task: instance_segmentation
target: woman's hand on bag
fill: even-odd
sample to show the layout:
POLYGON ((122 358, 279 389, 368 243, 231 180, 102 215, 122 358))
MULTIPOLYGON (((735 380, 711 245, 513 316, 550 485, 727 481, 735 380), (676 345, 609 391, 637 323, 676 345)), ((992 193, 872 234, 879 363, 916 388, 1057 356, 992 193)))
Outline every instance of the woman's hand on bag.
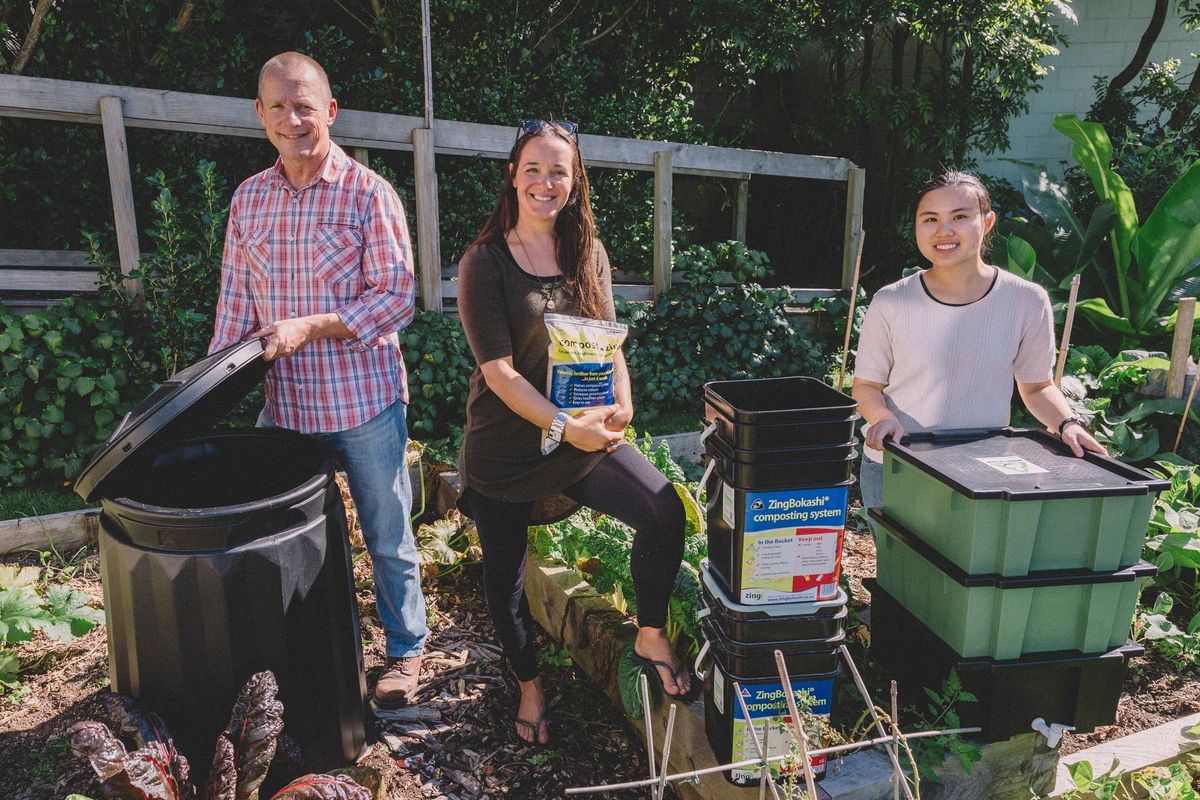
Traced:
POLYGON ((587 452, 595 452, 610 449, 612 445, 619 444, 623 437, 606 427, 606 420, 614 414, 619 408, 616 404, 587 408, 577 416, 569 418, 564 433, 566 441, 578 449, 587 452))
POLYGON ((605 425, 608 430, 617 433, 623 433, 625 429, 630 423, 634 413, 631 405, 627 406, 617 403, 612 406, 617 409, 606 418, 605 425))

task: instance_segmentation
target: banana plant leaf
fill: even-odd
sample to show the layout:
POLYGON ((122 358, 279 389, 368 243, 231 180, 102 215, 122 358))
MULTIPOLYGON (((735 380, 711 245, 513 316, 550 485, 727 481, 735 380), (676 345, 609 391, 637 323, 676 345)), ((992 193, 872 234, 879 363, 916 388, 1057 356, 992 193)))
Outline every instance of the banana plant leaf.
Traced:
POLYGON ((270 671, 263 671, 252 676, 243 687, 234 706, 229 724, 224 733, 233 746, 237 778, 236 800, 249 800, 256 797, 258 788, 265 776, 275 752, 277 739, 283 728, 283 706, 276 698, 278 689, 275 677, 270 671))
POLYGON ((370 791, 348 777, 327 775, 306 775, 289 784, 273 796, 271 800, 372 800, 370 791))
POLYGON ((1072 155, 1090 179, 1100 200, 1111 202, 1115 212, 1114 226, 1110 237, 1119 286, 1122 316, 1130 316, 1127 286, 1130 272, 1131 243, 1138 226, 1138 215, 1132 193, 1121 177, 1111 169, 1113 149, 1107 133, 1100 124, 1081 120, 1073 114, 1062 114, 1055 117, 1053 126, 1072 141, 1072 155))
POLYGON ((1176 283, 1193 275, 1200 255, 1200 161, 1193 164, 1167 191, 1132 240, 1131 249, 1137 264, 1138 309, 1133 322, 1139 329, 1149 321, 1176 283))
POLYGON ((1036 280, 1035 271, 1038 265, 1038 257, 1032 245, 1017 235, 1010 235, 1007 241, 1007 258, 1009 271, 1027 280, 1036 280))
POLYGON ((1092 298, 1078 303, 1077 309, 1090 320, 1103 327, 1131 336, 1136 334, 1128 318, 1119 315, 1109 307, 1108 302, 1102 298, 1092 298))

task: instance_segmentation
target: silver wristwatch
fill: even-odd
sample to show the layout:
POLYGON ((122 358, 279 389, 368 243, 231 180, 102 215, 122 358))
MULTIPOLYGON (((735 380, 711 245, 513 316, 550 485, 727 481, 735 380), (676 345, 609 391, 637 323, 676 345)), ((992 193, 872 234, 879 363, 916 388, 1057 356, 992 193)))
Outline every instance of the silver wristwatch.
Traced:
POLYGON ((541 452, 543 455, 547 455, 553 451, 562 441, 565 428, 568 419, 568 415, 563 411, 558 411, 554 417, 544 437, 541 452))

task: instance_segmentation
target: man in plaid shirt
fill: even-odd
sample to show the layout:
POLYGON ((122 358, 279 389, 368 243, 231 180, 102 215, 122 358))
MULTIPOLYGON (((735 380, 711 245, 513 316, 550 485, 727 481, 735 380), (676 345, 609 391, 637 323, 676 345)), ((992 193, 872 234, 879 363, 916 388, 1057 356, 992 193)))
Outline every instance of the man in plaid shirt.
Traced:
POLYGON ((291 51, 271 58, 260 71, 256 112, 279 156, 274 166, 246 180, 235 192, 230 208, 212 352, 251 337, 265 338, 264 358, 278 361, 266 377, 266 404, 258 424, 286 428, 312 435, 330 444, 345 469, 373 566, 377 607, 386 634, 387 662, 374 690, 376 703, 387 708, 405 704, 417 689, 422 650, 428 633, 416 550, 410 523, 411 493, 405 461, 407 383, 397 332, 412 320, 416 304, 412 254, 404 211, 395 190, 376 174, 349 158, 328 136, 338 108, 323 68, 309 57, 291 51))

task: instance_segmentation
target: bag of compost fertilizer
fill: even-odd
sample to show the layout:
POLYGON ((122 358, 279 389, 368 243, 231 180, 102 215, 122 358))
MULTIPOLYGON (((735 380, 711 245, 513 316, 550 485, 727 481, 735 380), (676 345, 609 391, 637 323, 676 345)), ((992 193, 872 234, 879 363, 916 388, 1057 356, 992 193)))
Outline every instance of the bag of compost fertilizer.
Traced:
POLYGON ((589 407, 614 403, 614 356, 627 336, 627 326, 619 323, 558 314, 545 314, 544 319, 550 337, 546 395, 559 409, 574 416, 589 407))

